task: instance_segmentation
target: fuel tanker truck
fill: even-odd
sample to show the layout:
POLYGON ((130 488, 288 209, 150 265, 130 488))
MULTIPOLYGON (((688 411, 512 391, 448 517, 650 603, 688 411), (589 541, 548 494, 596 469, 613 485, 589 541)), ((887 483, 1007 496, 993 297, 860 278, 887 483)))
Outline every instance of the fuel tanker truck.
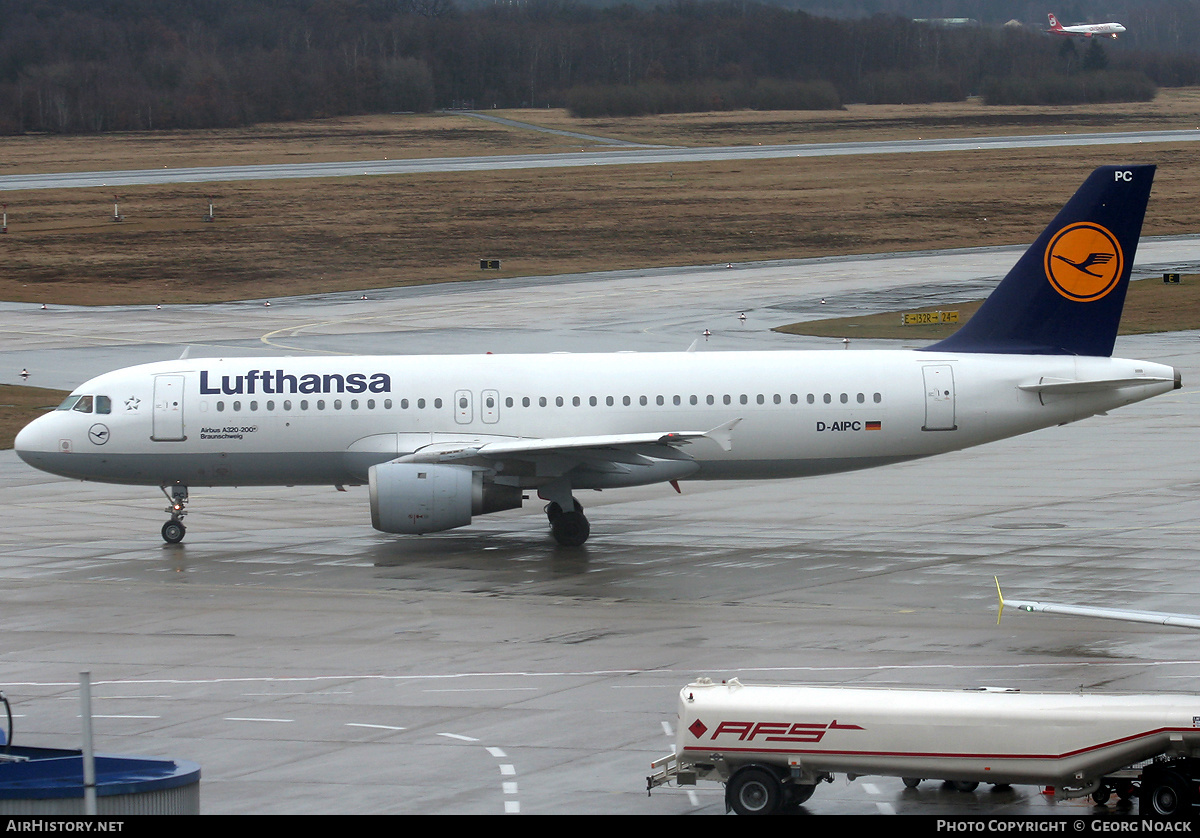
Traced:
POLYGON ((1141 817, 1192 818, 1200 814, 1200 695, 1051 694, 992 688, 959 690, 741 684, 736 678, 720 683, 701 677, 680 691, 675 752, 653 762, 646 789, 711 780, 725 783, 726 806, 739 814, 772 814, 807 802, 820 782, 831 782, 834 774, 898 776, 911 788, 928 779, 944 780, 963 790, 973 790, 979 783, 1051 785, 1060 799, 1090 796, 1101 805, 1114 793, 1127 800, 1138 794, 1141 817))

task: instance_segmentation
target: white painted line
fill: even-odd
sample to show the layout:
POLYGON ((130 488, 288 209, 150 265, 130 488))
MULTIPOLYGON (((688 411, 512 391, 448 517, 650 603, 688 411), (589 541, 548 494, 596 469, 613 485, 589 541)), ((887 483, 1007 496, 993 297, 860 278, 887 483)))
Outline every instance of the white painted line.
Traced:
POLYGON ((519 801, 506 801, 504 805, 504 810, 506 814, 520 814, 520 806, 519 801))
POLYGON ((495 747, 487 747, 486 749, 490 755, 496 758, 502 758, 506 757, 506 753, 501 748, 495 747))
POLYGON ((292 719, 272 718, 240 717, 227 717, 223 720, 229 721, 250 722, 269 722, 290 723, 296 720, 292 719))
POLYGON ((535 687, 502 687, 498 688, 474 688, 452 689, 432 689, 424 690, 425 693, 466 693, 489 692, 528 691, 537 691, 541 688, 535 687))
POLYGON ((406 730, 406 727, 361 723, 345 723, 346 726, 373 729, 400 731, 406 730))
POLYGON ((93 714, 92 718, 103 719, 159 719, 163 717, 157 715, 139 715, 101 714, 93 714))
POLYGON ((498 767, 500 768, 500 773, 504 776, 510 776, 515 775, 515 766, 511 764, 502 764, 498 767))
POLYGON ((469 742, 476 742, 480 740, 475 738, 451 733, 437 733, 438 736, 469 742))

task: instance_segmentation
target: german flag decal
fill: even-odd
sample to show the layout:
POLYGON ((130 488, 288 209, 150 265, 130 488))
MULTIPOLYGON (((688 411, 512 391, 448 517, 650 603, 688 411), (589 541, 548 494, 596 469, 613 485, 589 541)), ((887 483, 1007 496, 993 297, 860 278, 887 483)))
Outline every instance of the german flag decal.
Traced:
POLYGON ((1045 252, 1045 271, 1047 278, 1058 293, 1071 301, 1088 302, 1101 299, 1117 286, 1124 267, 1122 250, 1115 236, 1106 228, 1093 222, 1078 222, 1065 227, 1053 236, 1045 252))
POLYGON ((865 421, 865 430, 872 431, 881 430, 881 421, 865 421))

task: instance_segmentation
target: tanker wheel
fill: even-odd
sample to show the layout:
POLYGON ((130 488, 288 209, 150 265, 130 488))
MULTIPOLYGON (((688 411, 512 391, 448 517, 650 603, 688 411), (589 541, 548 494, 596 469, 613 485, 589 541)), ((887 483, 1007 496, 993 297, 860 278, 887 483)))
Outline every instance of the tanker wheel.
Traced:
POLYGON ((1094 804, 1098 806, 1105 806, 1111 797, 1113 792, 1112 788, 1106 785, 1100 785, 1090 796, 1094 804))
POLYGON ((909 777, 904 777, 902 782, 907 789, 916 789, 922 781, 921 778, 909 777))
POLYGON ((783 805, 786 809, 791 810, 799 807, 809 800, 815 792, 816 788, 816 784, 809 784, 796 783, 788 785, 784 790, 785 801, 783 805))
POLYGON ((1143 777, 1139 813, 1143 817, 1166 818, 1178 817, 1186 812, 1190 807, 1190 795, 1188 785, 1181 776, 1171 771, 1153 772, 1153 777, 1143 777))
POLYGON ((727 804, 739 815, 765 815, 774 814, 780 807, 782 796, 782 787, 777 777, 771 772, 761 768, 751 767, 738 772, 728 783, 726 791, 727 804))

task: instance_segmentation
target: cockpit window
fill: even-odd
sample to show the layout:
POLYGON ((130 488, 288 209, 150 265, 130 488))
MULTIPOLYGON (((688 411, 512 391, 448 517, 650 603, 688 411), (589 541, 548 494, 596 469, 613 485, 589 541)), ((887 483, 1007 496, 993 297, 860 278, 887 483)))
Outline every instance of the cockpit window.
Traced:
POLYGON ((58 406, 57 410, 72 410, 83 413, 111 414, 111 397, 100 395, 99 396, 71 394, 58 406))

